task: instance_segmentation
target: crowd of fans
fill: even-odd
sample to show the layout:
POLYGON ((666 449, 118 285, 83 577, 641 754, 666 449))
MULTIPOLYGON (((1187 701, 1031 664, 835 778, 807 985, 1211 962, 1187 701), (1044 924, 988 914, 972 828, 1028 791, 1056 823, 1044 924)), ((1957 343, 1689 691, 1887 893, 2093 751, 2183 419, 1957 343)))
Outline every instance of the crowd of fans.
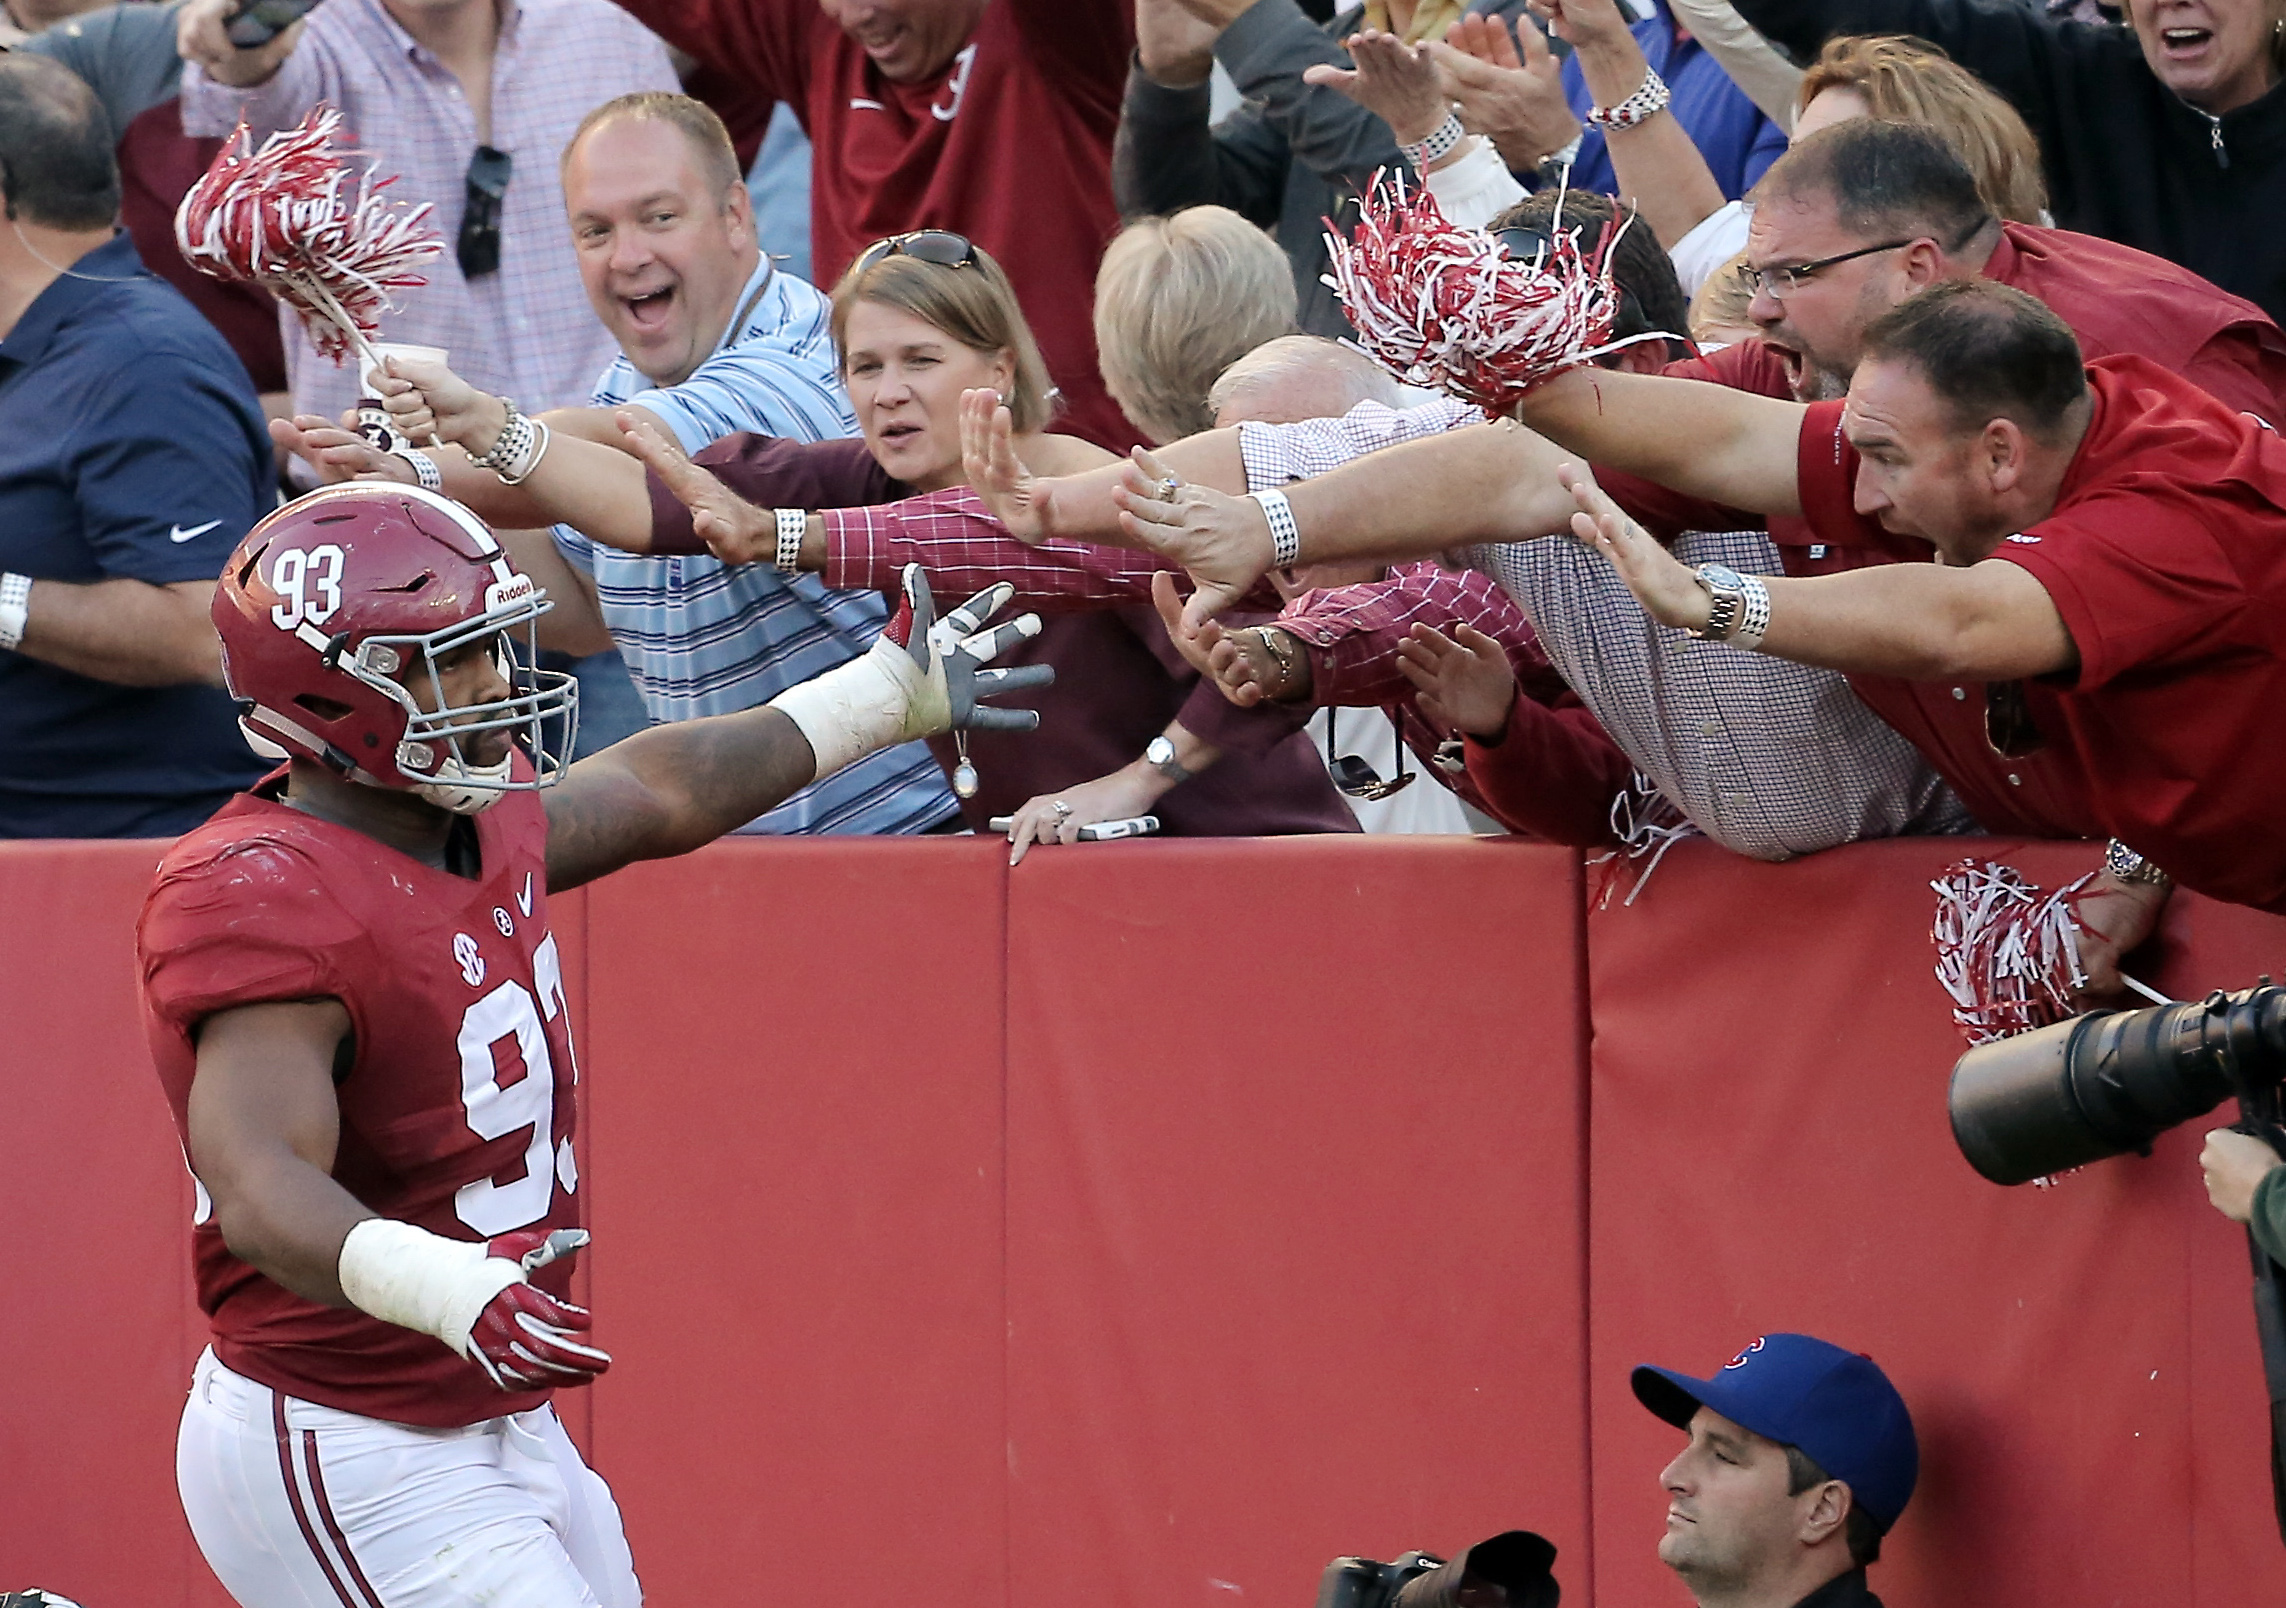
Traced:
POLYGON ((2150 930, 2173 877, 2230 901, 2286 911, 2268 728, 2281 706, 2286 462, 2266 422, 2286 414, 2285 16, 2259 0, 1717 0, 1368 0, 1338 12, 1288 0, 328 0, 260 46, 231 42, 232 0, 5 0, 0 114, 0 837, 171 836, 265 768, 239 737, 206 614, 222 560, 278 500, 350 476, 437 484, 481 514, 554 600, 541 641, 581 675, 588 750, 643 725, 750 707, 866 649, 909 562, 947 596, 1007 578, 1049 624, 1014 657, 1057 667, 1037 733, 980 732, 878 753, 749 826, 766 833, 1006 831, 1013 856, 1134 815, 1179 834, 1505 830, 1621 854, 1692 832, 1766 861, 1887 834, 1991 831, 2107 844, 2081 912, 2091 993, 2150 930), (1620 311, 1603 357, 1534 391, 1510 420, 1404 385, 1345 342, 1325 234, 1386 174, 1517 256, 1607 238, 1620 311), (335 365, 261 293, 195 274, 174 245, 173 208, 242 118, 259 139, 324 103, 447 243, 386 323, 384 368, 335 365), (494 467, 519 415, 547 423, 549 450, 512 483, 494 467), (410 447, 353 427, 362 400, 410 447))

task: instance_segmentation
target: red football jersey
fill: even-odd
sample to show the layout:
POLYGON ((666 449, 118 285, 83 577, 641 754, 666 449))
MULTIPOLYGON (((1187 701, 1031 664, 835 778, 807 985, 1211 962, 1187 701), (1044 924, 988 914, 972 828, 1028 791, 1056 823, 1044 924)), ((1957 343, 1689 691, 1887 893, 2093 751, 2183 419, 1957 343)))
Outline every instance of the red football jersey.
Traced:
MULTIPOLYGON (((146 1028, 184 1147, 198 1024, 231 1006, 333 996, 345 1005, 355 1029, 355 1056, 338 1085, 340 1139, 332 1177, 372 1211, 454 1239, 480 1242, 515 1229, 579 1224, 573 1140, 577 1073, 559 955, 546 915, 545 806, 532 792, 513 792, 475 818, 482 872, 473 880, 429 867, 369 837, 277 802, 275 775, 178 841, 164 857, 137 930, 146 1028)), ((346 1308, 325 1307, 293 1294, 228 1252, 202 1186, 192 1244, 199 1302, 210 1318, 217 1357, 234 1371, 296 1397, 380 1419, 426 1426, 458 1426, 540 1405, 547 1391, 505 1393, 438 1340, 346 1308)), ((570 1268, 559 1264, 533 1275, 533 1284, 565 1297, 570 1268)))

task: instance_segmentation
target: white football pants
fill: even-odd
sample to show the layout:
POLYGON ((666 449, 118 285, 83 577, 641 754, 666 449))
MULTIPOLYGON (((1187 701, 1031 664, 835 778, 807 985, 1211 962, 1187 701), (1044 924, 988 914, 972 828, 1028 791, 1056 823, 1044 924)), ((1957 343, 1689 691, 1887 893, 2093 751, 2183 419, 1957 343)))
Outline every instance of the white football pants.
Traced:
POLYGON ((243 1608, 640 1608, 641 1594, 615 1502, 603 1480, 587 1468, 549 1406, 454 1429, 428 1429, 381 1421, 283 1396, 222 1366, 209 1350, 198 1363, 178 1440, 178 1486, 187 1518, 207 1562, 243 1608))

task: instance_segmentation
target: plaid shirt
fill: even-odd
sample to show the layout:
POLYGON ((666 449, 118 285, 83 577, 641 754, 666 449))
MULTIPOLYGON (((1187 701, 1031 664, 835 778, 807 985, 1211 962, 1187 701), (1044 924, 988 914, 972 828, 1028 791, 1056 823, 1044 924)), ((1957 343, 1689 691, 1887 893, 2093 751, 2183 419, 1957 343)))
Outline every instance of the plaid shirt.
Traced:
MULTIPOLYGON (((1446 733, 1421 714, 1412 685, 1397 671, 1394 647, 1417 621, 1448 632, 1463 622, 1502 642, 1525 695, 1537 705, 1578 705, 1537 645, 1531 626, 1494 580, 1481 572, 1424 561, 1395 567, 1383 581, 1311 591, 1285 604, 1272 621, 1305 645, 1313 669, 1311 705, 1385 708, 1397 719, 1399 732, 1436 776, 1473 805, 1495 815, 1464 774, 1436 762, 1446 733)), ((890 504, 825 511, 826 560, 820 576, 832 587, 886 586, 908 563, 921 563, 948 599, 1005 580, 1016 586, 1019 607, 1064 610, 1150 601, 1153 576, 1174 567, 1149 553, 1060 540, 1030 546, 1011 538, 970 488, 959 487, 890 504)), ((1210 682, 1203 681, 1182 712, 1186 727, 1227 746, 1234 713, 1210 682)), ((1576 778, 1597 793, 1593 799, 1566 801, 1600 820, 1609 810, 1608 775, 1576 778)), ((1277 597, 1265 584, 1244 602, 1265 610, 1279 609, 1277 597)), ((1511 824, 1540 831, 1539 819, 1511 824)), ((1548 820, 1578 818, 1577 809, 1548 820)))
MULTIPOLYGON (((1964 809, 1915 749, 1862 705, 1838 673, 1694 639, 1649 619, 1602 557, 1566 539, 1475 546, 1469 562, 1496 578, 1537 630, 1541 648, 1637 768, 1707 836, 1750 858, 1780 860, 1868 837, 1975 830, 1964 809)), ((1324 473, 1367 452, 1483 421, 1481 411, 1445 399, 1402 412, 1367 402, 1340 419, 1241 426, 1241 448, 1252 490, 1324 473)), ((1777 548, 1763 532, 1687 533, 1675 550, 1686 563, 1720 561, 1744 573, 1778 574, 1777 548)), ((1369 631, 1353 650, 1361 656, 1392 654, 1402 632, 1369 631)))
MULTIPOLYGON (((217 85, 195 63, 183 66, 180 92, 185 133, 208 137, 229 135, 243 113, 256 140, 296 123, 321 100, 343 112, 347 134, 385 176, 396 175, 392 199, 435 204, 428 222, 445 238, 445 252, 421 271, 428 285, 401 293, 401 310, 383 316, 383 339, 448 348, 453 370, 481 390, 512 396, 529 412, 580 404, 617 349, 587 302, 569 236, 557 160, 582 116, 622 93, 679 88, 662 42, 608 0, 513 0, 504 7, 492 76, 490 144, 514 159, 502 212, 500 269, 471 282, 462 276, 454 252, 478 131, 455 77, 375 0, 328 0, 310 15, 303 38, 270 81, 245 91, 217 85)), ((296 317, 282 313, 295 409, 338 419, 360 390, 354 365, 336 366, 319 357, 296 317)))

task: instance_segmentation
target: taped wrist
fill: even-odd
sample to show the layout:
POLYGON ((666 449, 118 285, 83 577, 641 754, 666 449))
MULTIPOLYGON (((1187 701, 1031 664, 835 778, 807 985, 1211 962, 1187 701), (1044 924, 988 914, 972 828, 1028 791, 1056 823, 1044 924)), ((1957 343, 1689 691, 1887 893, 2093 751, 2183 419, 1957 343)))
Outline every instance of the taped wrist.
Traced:
POLYGON ((465 1359, 470 1355, 470 1333, 486 1305, 506 1286, 524 1281, 523 1271, 513 1262, 488 1256, 486 1245, 451 1240, 395 1219, 375 1218, 356 1224, 345 1239, 338 1263, 339 1284, 351 1304, 372 1317, 436 1337, 465 1359))
POLYGON ((918 710, 927 682, 907 651, 884 636, 868 653, 785 691, 769 702, 796 723, 816 755, 816 781, 869 754, 910 738, 932 734, 934 729, 918 710))

